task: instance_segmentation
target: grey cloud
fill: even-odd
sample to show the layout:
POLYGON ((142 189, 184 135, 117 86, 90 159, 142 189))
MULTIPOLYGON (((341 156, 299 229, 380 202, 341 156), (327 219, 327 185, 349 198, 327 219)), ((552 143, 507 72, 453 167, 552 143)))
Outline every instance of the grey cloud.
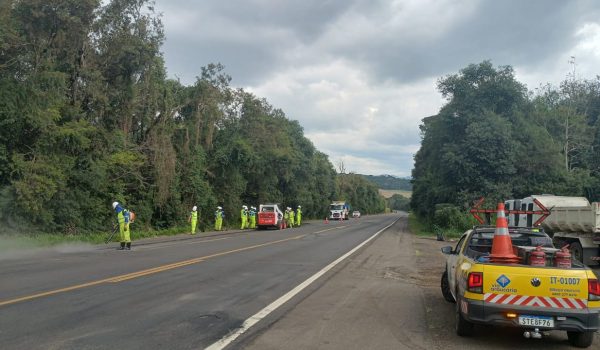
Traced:
MULTIPOLYGON (((288 2, 278 1, 232 1, 208 0, 192 4, 188 1, 180 0, 157 0, 158 11, 163 11, 167 40, 164 48, 171 73, 180 77, 198 74, 200 67, 210 63, 222 62, 227 68, 227 72, 241 85, 253 85, 281 67, 285 62, 285 53, 299 43, 309 43, 315 40, 326 26, 350 6, 351 1, 329 1, 317 0, 288 2), (176 32, 170 28, 169 24, 179 20, 165 17, 171 13, 175 13, 186 8, 196 18, 184 32, 176 32), (248 35, 246 41, 206 38, 202 33, 208 31, 227 31, 233 28, 248 35), (288 33, 277 38, 270 37, 267 33, 275 32, 288 33), (225 24, 221 19, 228 19, 225 24)), ((183 80, 190 83, 189 78, 183 80)))
MULTIPOLYGON (((576 1, 512 0, 508 1, 482 0, 470 16, 450 26, 446 32, 432 38, 424 37, 410 30, 375 33, 370 37, 356 38, 342 32, 335 35, 337 42, 316 42, 328 33, 353 29, 338 27, 338 21, 345 16, 364 20, 353 28, 358 35, 370 29, 357 27, 382 25, 382 30, 387 28, 383 22, 392 20, 395 11, 405 11, 406 5, 392 8, 391 2, 379 0, 331 1, 316 0, 306 1, 231 1, 205 0, 195 4, 182 0, 158 0, 158 9, 188 9, 199 16, 199 22, 187 32, 170 36, 169 22, 177 19, 166 20, 167 41, 165 48, 168 64, 175 75, 197 75, 198 67, 213 62, 220 62, 226 65, 228 71, 241 85, 253 85, 281 68, 305 64, 335 56, 358 62, 370 69, 375 81, 392 80, 407 83, 426 76, 439 76, 456 71, 468 64, 490 59, 496 64, 517 65, 534 69, 542 63, 570 49, 575 29, 586 20, 597 21, 600 2, 588 1, 576 1), (233 28, 213 28, 222 25, 221 18, 228 18, 228 24, 249 35, 248 41, 213 39, 200 36, 204 29, 228 31, 233 28), (300 46, 307 51, 301 62, 287 61, 286 54, 300 46), (282 31, 288 34, 274 38, 265 33, 282 31)), ((418 22, 434 28, 440 26, 440 18, 430 18, 418 22)))
POLYGON ((254 43, 247 43, 232 45, 227 45, 209 40, 204 42, 197 46, 189 45, 185 38, 172 37, 172 39, 168 39, 164 46, 165 56, 168 67, 169 76, 179 76, 184 83, 192 83, 201 72, 200 68, 211 63, 221 63, 226 67, 225 72, 232 76, 234 85, 252 85, 261 81, 279 67, 273 53, 268 50, 257 48, 254 43))
MULTIPOLYGON (((539 67, 540 63, 562 54, 572 46, 575 31, 585 20, 598 21, 600 2, 584 1, 522 1, 518 0, 504 1, 488 0, 480 2, 478 8, 465 20, 455 24, 441 36, 431 39, 424 38, 407 33, 395 33, 393 39, 383 33, 381 37, 336 49, 337 53, 369 64, 374 74, 381 80, 392 79, 404 83, 408 83, 425 76, 440 76, 450 72, 454 72, 470 63, 477 63, 490 58, 494 64, 520 66, 530 68, 539 67)), ((436 18, 431 18, 428 25, 436 27, 436 18)), ((381 12, 368 14, 385 18, 385 14, 381 12)), ((377 21, 376 17, 369 20, 377 21)))

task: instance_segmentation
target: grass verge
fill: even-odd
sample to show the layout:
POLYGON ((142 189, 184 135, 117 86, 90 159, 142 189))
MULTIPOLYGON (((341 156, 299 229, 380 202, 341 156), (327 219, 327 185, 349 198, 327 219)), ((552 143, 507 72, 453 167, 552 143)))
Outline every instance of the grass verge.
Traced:
MULTIPOLYGON (((418 236, 429 237, 436 237, 436 228, 432 224, 419 219, 413 212, 409 212, 408 221, 409 230, 414 234, 418 236)), ((447 229, 441 229, 446 239, 452 239, 459 238, 465 231, 461 229, 447 229)))
MULTIPOLYGON (((0 236, 0 252, 9 250, 48 247, 54 246, 60 244, 80 243, 99 244, 103 244, 112 232, 108 230, 105 232, 100 232, 80 234, 42 233, 18 234, 8 234, 0 236)), ((180 226, 166 229, 156 230, 138 230, 132 224, 131 231, 131 237, 132 241, 147 238, 163 236, 170 236, 189 232, 189 226, 180 226)), ((119 233, 116 232, 111 242, 119 242, 119 233)))

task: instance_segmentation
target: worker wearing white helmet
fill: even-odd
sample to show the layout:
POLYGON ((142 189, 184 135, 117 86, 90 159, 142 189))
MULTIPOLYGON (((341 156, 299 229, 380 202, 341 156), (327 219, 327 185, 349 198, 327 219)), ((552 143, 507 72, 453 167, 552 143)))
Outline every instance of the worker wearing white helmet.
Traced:
POLYGON ((294 227, 295 223, 295 215, 294 210, 290 207, 288 207, 289 213, 289 227, 292 228, 294 227))
POLYGON ((194 235, 196 234, 196 230, 197 222, 198 217, 197 206, 193 206, 187 221, 191 223, 191 234, 194 235))
POLYGON ((130 228, 129 230, 130 219, 130 215, 129 211, 121 206, 119 202, 116 201, 112 203, 112 206, 115 211, 117 215, 117 221, 119 226, 120 240, 120 246, 118 250, 131 250, 130 228))
POLYGON ((296 225, 299 226, 301 225, 302 213, 301 206, 299 205, 297 206, 296 215, 296 225))
POLYGON ((224 213, 221 206, 217 206, 217 209, 215 213, 215 229, 216 231, 220 231, 222 230, 222 226, 224 215, 224 213))
POLYGON ((249 212, 248 211, 249 219, 249 228, 251 229, 255 229, 256 227, 256 208, 253 206, 251 206, 249 212))

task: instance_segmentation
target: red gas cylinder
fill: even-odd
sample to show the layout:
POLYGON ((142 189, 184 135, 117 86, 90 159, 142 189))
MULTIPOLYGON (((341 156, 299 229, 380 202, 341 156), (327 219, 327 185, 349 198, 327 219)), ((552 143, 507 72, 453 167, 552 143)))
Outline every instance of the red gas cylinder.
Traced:
POLYGON ((555 263, 555 266, 561 268, 571 268, 571 255, 568 249, 568 245, 567 245, 562 248, 562 249, 555 253, 554 259, 555 263))
POLYGON ((544 266, 546 265, 546 261, 545 252, 543 251, 541 246, 537 246, 536 249, 531 252, 529 256, 529 264, 532 266, 544 266))

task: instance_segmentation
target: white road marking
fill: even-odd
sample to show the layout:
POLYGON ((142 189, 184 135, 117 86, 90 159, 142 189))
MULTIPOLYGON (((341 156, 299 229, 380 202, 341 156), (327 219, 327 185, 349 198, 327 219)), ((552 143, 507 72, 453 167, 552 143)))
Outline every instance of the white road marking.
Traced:
POLYGON ((339 258, 328 265, 293 289, 276 300, 252 316, 245 320, 241 327, 209 346, 204 349, 206 350, 222 350, 240 336, 246 332, 253 326, 292 298, 342 261, 351 255, 366 244, 375 238, 381 233, 396 223, 400 219, 397 219, 389 225, 380 230, 351 250, 339 258))

